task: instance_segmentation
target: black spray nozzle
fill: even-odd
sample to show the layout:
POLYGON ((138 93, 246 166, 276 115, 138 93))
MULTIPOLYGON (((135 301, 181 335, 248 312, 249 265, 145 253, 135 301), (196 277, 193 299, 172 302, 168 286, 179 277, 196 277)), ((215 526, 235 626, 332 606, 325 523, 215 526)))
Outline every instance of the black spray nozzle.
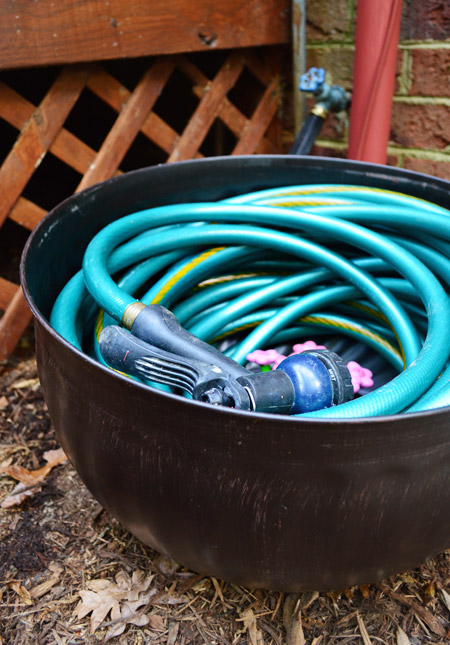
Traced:
POLYGON ((149 305, 138 314, 131 328, 131 333, 117 326, 109 326, 102 331, 99 341, 100 351, 106 363, 116 370, 142 379, 180 388, 192 395, 194 399, 217 405, 247 410, 280 414, 294 414, 321 409, 344 402, 354 397, 350 374, 344 363, 336 354, 323 350, 315 350, 288 357, 273 371, 254 373, 241 366, 183 328, 172 313, 160 305, 149 305))
MULTIPOLYGON (((151 381, 180 388, 192 395, 195 399, 214 404, 243 409, 250 409, 250 402, 247 392, 229 373, 217 365, 192 358, 186 358, 153 345, 136 337, 131 333, 122 328, 115 326, 108 326, 100 333, 99 346, 103 358, 113 369, 139 378, 145 381, 151 381)), ((242 367, 243 372, 247 371, 242 367)))

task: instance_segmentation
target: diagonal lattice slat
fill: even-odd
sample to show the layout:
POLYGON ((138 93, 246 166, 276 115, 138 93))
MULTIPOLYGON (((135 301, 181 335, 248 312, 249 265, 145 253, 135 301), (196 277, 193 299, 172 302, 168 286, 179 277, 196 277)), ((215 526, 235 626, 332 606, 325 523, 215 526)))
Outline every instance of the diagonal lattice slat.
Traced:
POLYGON ((244 57, 238 52, 232 52, 227 59, 210 85, 208 90, 203 96, 196 110, 188 123, 175 148, 169 157, 168 162, 185 160, 193 157, 200 147, 221 106, 226 95, 230 89, 234 86, 242 71, 244 64, 244 57))
POLYGON ((51 88, 39 107, 27 122, 14 146, 0 168, 0 224, 4 221, 43 157, 56 137, 70 111, 75 103, 84 87, 88 73, 86 68, 78 67, 73 69, 65 68, 51 88))
MULTIPOLYGON (((236 50, 211 54, 165 56, 111 64, 66 65, 49 81, 43 70, 38 101, 28 87, 39 81, 40 70, 30 71, 25 83, 7 73, 0 81, 0 140, 3 128, 8 136, 16 129, 16 140, 0 148, 0 226, 8 221, 21 231, 31 230, 47 211, 64 197, 121 172, 145 165, 220 154, 281 153, 280 130, 278 116, 280 101, 280 64, 275 47, 258 50, 236 50), (240 81, 244 74, 255 82, 251 101, 245 101, 245 83, 240 81), (55 196, 47 188, 55 186, 55 196)), ((0 311, 4 312, 0 320, 0 358, 6 358, 12 351, 29 321, 30 315, 16 277, 11 275, 7 265, 2 265, 0 252, 0 311)), ((6 225, 2 230, 4 245, 9 233, 6 225)))
MULTIPOLYGON (((88 81, 87 87, 97 96, 115 110, 120 111, 125 99, 128 100, 130 93, 123 85, 112 76, 105 71, 102 67, 98 66, 88 81)), ((164 151, 170 154, 174 148, 179 137, 178 133, 172 128, 161 118, 151 110, 141 127, 141 132, 151 140, 164 151)))
MULTIPOLYGON (((83 174, 92 162, 95 156, 95 151, 62 127, 59 131, 49 147, 49 151, 62 161, 72 166, 79 172, 83 174)), ((10 124, 21 131, 23 124, 30 120, 36 109, 34 105, 4 83, 0 82, 0 93, 1 117, 10 124)))
POLYGON ((146 71, 132 94, 129 98, 103 143, 98 153, 78 186, 79 191, 93 184, 106 179, 115 173, 124 157, 139 131, 173 70, 173 63, 169 57, 161 57, 155 61, 151 67, 146 71))

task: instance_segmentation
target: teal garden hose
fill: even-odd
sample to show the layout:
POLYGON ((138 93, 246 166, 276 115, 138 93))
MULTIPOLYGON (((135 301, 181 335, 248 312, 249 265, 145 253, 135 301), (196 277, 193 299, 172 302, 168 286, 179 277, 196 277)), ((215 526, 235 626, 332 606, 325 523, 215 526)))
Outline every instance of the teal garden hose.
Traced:
POLYGON ((447 291, 450 284, 450 212, 429 202, 390 191, 359 186, 316 185, 282 187, 234 197, 218 202, 162 206, 130 214, 108 225, 93 238, 84 255, 83 268, 66 285, 54 304, 50 324, 76 348, 91 352, 102 361, 97 342, 103 328, 111 323, 131 329, 146 305, 157 303, 172 310, 186 329, 203 340, 213 344, 225 337, 230 339, 226 354, 242 366, 251 351, 303 336, 312 328, 342 333, 363 342, 384 356, 399 373, 393 380, 358 399, 306 414, 322 418, 355 418, 424 410, 450 405, 450 305, 447 291))

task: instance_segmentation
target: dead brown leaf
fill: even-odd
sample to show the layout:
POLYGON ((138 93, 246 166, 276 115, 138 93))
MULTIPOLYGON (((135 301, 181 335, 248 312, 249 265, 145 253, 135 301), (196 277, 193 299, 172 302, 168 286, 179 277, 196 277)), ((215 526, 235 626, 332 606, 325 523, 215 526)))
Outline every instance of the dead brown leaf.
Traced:
POLYGON ((48 474, 55 466, 65 462, 67 458, 61 447, 60 449, 45 452, 43 456, 47 463, 45 466, 36 470, 29 470, 21 466, 11 464, 9 460, 0 465, 0 474, 4 474, 16 479, 19 483, 1 503, 1 508, 10 508, 21 504, 26 498, 31 496, 40 491, 40 488, 36 488, 45 478, 48 474))
POLYGON ((31 489, 24 484, 19 482, 7 497, 5 497, 0 506, 3 509, 11 508, 12 507, 17 506, 23 503, 27 497, 30 497, 42 490, 41 487, 32 487, 31 489))
POLYGON ((59 449, 45 452, 43 456, 47 463, 46 465, 39 469, 31 471, 20 466, 12 464, 2 464, 0 467, 0 474, 5 474, 28 486, 34 486, 41 482, 55 466, 67 461, 67 457, 61 447, 59 449))
POLYGON ((119 571, 116 577, 116 582, 103 579, 90 580, 87 584, 87 589, 79 592, 81 601, 74 611, 75 616, 80 619, 91 613, 91 632, 94 633, 109 613, 114 624, 109 629, 106 636, 106 640, 119 635, 125 630, 127 624, 131 623, 140 626, 148 624, 149 619, 146 615, 138 613, 139 608, 147 604, 150 598, 157 592, 149 588, 154 575, 145 576, 141 571, 137 570, 133 572, 131 579, 124 571, 119 571))
POLYGON ((2 395, 0 398, 0 410, 4 410, 9 404, 9 402, 6 396, 2 395))
POLYGON ((152 629, 156 631, 164 631, 166 628, 166 620, 162 617, 157 614, 150 614, 147 616, 148 620, 148 626, 152 629))
POLYGON ((28 589, 25 588, 20 581, 16 580, 11 581, 7 582, 7 586, 15 591, 26 605, 33 605, 33 600, 28 589))

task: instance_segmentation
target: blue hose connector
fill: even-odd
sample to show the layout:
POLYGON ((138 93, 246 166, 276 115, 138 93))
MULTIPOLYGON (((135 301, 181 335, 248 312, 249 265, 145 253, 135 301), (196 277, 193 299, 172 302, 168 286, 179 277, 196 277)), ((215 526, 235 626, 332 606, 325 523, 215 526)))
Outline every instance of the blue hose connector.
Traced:
POLYGON ((323 409, 351 400, 353 396, 353 389, 350 372, 342 359, 336 353, 325 350, 315 350, 289 356, 278 365, 277 370, 283 371, 291 380, 295 395, 290 414, 300 414, 323 409))

